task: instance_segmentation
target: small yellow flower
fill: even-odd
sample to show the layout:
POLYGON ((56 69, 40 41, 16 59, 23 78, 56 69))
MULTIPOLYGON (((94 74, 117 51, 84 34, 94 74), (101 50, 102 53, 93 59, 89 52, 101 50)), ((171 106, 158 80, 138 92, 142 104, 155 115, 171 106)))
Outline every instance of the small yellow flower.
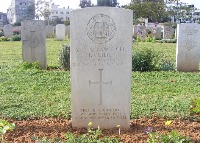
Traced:
POLYGON ((120 128, 120 125, 117 125, 117 128, 120 128))
POLYGON ((90 121, 88 124, 89 127, 93 125, 92 121, 91 123, 90 121))
POLYGON ((166 127, 167 126, 171 125, 172 121, 171 120, 167 120, 165 123, 166 127))

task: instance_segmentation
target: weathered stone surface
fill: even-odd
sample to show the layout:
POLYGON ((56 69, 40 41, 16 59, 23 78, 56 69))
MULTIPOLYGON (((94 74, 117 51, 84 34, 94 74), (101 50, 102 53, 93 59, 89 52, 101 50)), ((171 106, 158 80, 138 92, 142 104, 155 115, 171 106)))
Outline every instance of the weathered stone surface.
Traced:
POLYGON ((9 38, 13 36, 13 29, 11 24, 6 24, 8 25, 4 25, 3 32, 4 30, 4 37, 9 38))
POLYGON ((93 127, 108 128, 112 128, 119 125, 123 128, 129 129, 130 123, 130 103, 131 89, 132 43, 132 11, 118 8, 97 7, 93 8, 89 8, 73 11, 71 14, 70 24, 71 38, 71 76, 72 108, 72 127, 87 127, 89 122, 93 122, 93 127))
POLYGON ((49 38, 55 37, 55 26, 51 25, 47 25, 46 28, 46 37, 49 38))
POLYGON ((163 39, 172 39, 174 34, 175 34, 175 29, 173 27, 167 26, 163 26, 163 39))
POLYGON ((176 62, 177 70, 180 71, 188 72, 197 71, 199 70, 199 66, 200 48, 200 39, 199 41, 200 33, 200 25, 198 24, 194 24, 188 23, 190 24, 178 24, 177 29, 177 41, 176 58, 176 62))
POLYGON ((161 33, 162 29, 161 27, 156 27, 155 30, 155 38, 160 40, 161 38, 162 40, 162 31, 161 33))
POLYGON ((22 53, 23 61, 28 62, 37 62, 40 64, 41 68, 45 69, 47 68, 46 59, 46 40, 45 25, 44 21, 38 20, 34 20, 32 21, 22 21, 21 36, 22 34, 22 53))
POLYGON ((59 40, 64 40, 65 38, 65 25, 63 24, 57 24, 56 27, 56 39, 59 40))

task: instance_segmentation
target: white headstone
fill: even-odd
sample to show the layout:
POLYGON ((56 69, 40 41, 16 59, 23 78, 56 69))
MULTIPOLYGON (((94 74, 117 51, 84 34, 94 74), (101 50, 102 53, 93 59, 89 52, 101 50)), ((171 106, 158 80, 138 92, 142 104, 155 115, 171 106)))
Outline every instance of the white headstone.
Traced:
POLYGON ((175 29, 173 27, 167 26, 163 26, 163 39, 172 39, 174 34, 175 34, 175 29))
POLYGON ((13 29, 11 24, 6 24, 8 25, 4 25, 3 32, 4 30, 4 37, 9 38, 13 36, 13 29))
POLYGON ((63 24, 57 24, 56 27, 56 39, 59 40, 64 40, 65 38, 65 25, 63 24))
POLYGON ((198 24, 194 24, 188 23, 190 24, 178 24, 177 29, 177 42, 176 57, 176 61, 177 71, 182 71, 187 72, 198 71, 199 69, 200 48, 200 39, 199 41, 200 33, 200 25, 198 24))
POLYGON ((22 25, 21 31, 22 39, 22 53, 23 61, 28 62, 37 62, 40 64, 41 68, 45 69, 47 68, 46 59, 46 38, 45 25, 44 21, 38 20, 33 20, 31 21, 22 21, 21 25, 22 25))
POLYGON ((155 30, 155 38, 161 40, 162 38, 162 31, 161 33, 162 29, 161 27, 156 27, 155 30))
POLYGON ((55 27, 52 25, 47 25, 46 28, 46 36, 47 38, 51 38, 55 36, 55 27))
POLYGON ((93 8, 89 8, 73 11, 71 14, 70 24, 71 30, 71 68, 70 73, 71 71, 72 109, 72 127, 87 127, 89 122, 93 122, 93 127, 108 128, 112 128, 119 125, 123 128, 129 129, 130 123, 130 108, 131 86, 132 49, 132 11, 118 8, 97 7, 93 8))

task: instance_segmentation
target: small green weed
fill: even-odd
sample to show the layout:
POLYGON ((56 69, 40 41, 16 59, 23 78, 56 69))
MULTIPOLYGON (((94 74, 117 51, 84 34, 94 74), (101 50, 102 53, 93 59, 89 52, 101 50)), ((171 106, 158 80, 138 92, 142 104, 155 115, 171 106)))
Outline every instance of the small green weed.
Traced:
POLYGON ((12 41, 21 41, 21 35, 14 35, 13 37, 12 35, 12 39, 11 37, 12 41))
POLYGON ((196 99, 195 98, 192 102, 191 109, 191 115, 197 118, 198 121, 200 121, 200 98, 196 99))
POLYGON ((96 130, 91 127, 92 126, 92 122, 91 121, 88 125, 88 129, 86 134, 80 135, 78 135, 76 136, 71 133, 67 133, 66 136, 66 137, 65 141, 61 141, 61 139, 48 139, 45 137, 41 139, 37 138, 39 137, 34 137, 33 140, 34 140, 41 143, 55 143, 53 142, 60 143, 120 143, 120 140, 117 138, 113 138, 105 137, 104 138, 101 130, 98 126, 98 130, 97 128, 96 130))
POLYGON ((162 71, 174 71, 175 70, 175 66, 171 61, 162 59, 160 63, 159 64, 159 70, 162 71))
POLYGON ((66 143, 84 143, 82 142, 87 143, 120 143, 120 140, 117 138, 111 138, 103 137, 103 135, 101 130, 98 126, 98 130, 97 128, 96 130, 91 127, 92 126, 92 122, 91 121, 88 125, 88 129, 87 133, 79 136, 75 136, 71 133, 69 133, 66 135, 67 141, 66 143))
POLYGON ((196 113, 196 114, 200 114, 200 98, 198 99, 194 99, 193 102, 193 106, 192 111, 196 113))
POLYGON ((38 62, 29 63, 27 62, 23 62, 19 67, 19 69, 25 70, 30 69, 40 69, 40 66, 38 62))
POLYGON ((152 131, 148 133, 149 136, 148 143, 192 143, 191 139, 189 138, 187 138, 183 136, 179 135, 178 131, 172 130, 169 134, 165 134, 159 135, 157 134, 159 133, 155 132, 152 131))
POLYGON ((160 58, 159 54, 152 49, 148 48, 143 48, 143 49, 135 51, 134 55, 133 53, 132 62, 132 71, 140 71, 144 72, 149 71, 153 71, 157 70, 157 67, 159 56, 160 58))
POLYGON ((64 143, 61 139, 57 138, 53 139, 49 139, 45 137, 41 138, 41 139, 36 136, 35 136, 31 138, 33 139, 32 140, 38 143, 64 143))
POLYGON ((3 36, 1 37, 0 38, 0 42, 3 41, 9 41, 9 39, 3 36))
POLYGON ((14 128, 15 130, 15 124, 14 123, 10 123, 4 120, 0 119, 0 133, 1 137, 0 141, 3 143, 5 142, 4 138, 4 134, 8 131, 11 130, 11 132, 14 128))
POLYGON ((63 46, 63 47, 61 51, 60 52, 59 58, 60 66, 65 70, 70 70, 70 46, 64 45, 63 46))

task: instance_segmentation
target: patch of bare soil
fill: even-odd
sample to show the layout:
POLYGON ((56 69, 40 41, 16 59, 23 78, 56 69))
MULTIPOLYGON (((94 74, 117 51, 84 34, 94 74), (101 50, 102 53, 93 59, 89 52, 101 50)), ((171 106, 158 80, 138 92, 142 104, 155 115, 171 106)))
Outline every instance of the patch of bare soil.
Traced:
MULTIPOLYGON (((188 120, 184 120, 178 119, 173 120, 171 125, 167 127, 164 125, 165 119, 162 119, 155 117, 151 119, 145 118, 131 120, 130 125, 130 129, 128 130, 121 130, 121 135, 118 135, 118 130, 117 128, 108 130, 103 130, 103 134, 106 136, 115 137, 119 137, 122 141, 124 143, 146 143, 149 136, 145 133, 145 129, 146 131, 148 127, 153 127, 157 132, 162 133, 167 133, 171 131, 172 130, 178 130, 180 134, 189 137, 191 137, 195 143, 200 143, 200 122, 193 122, 188 120)), ((33 136, 52 138, 64 138, 67 132, 71 132, 75 134, 82 134, 87 132, 87 129, 73 129, 72 126, 71 121, 63 119, 55 119, 52 118, 48 119, 32 120, 16 121, 10 120, 10 122, 14 122, 16 124, 16 128, 14 131, 6 133, 6 137, 5 135, 6 140, 12 143, 35 143, 32 139, 33 136)))

